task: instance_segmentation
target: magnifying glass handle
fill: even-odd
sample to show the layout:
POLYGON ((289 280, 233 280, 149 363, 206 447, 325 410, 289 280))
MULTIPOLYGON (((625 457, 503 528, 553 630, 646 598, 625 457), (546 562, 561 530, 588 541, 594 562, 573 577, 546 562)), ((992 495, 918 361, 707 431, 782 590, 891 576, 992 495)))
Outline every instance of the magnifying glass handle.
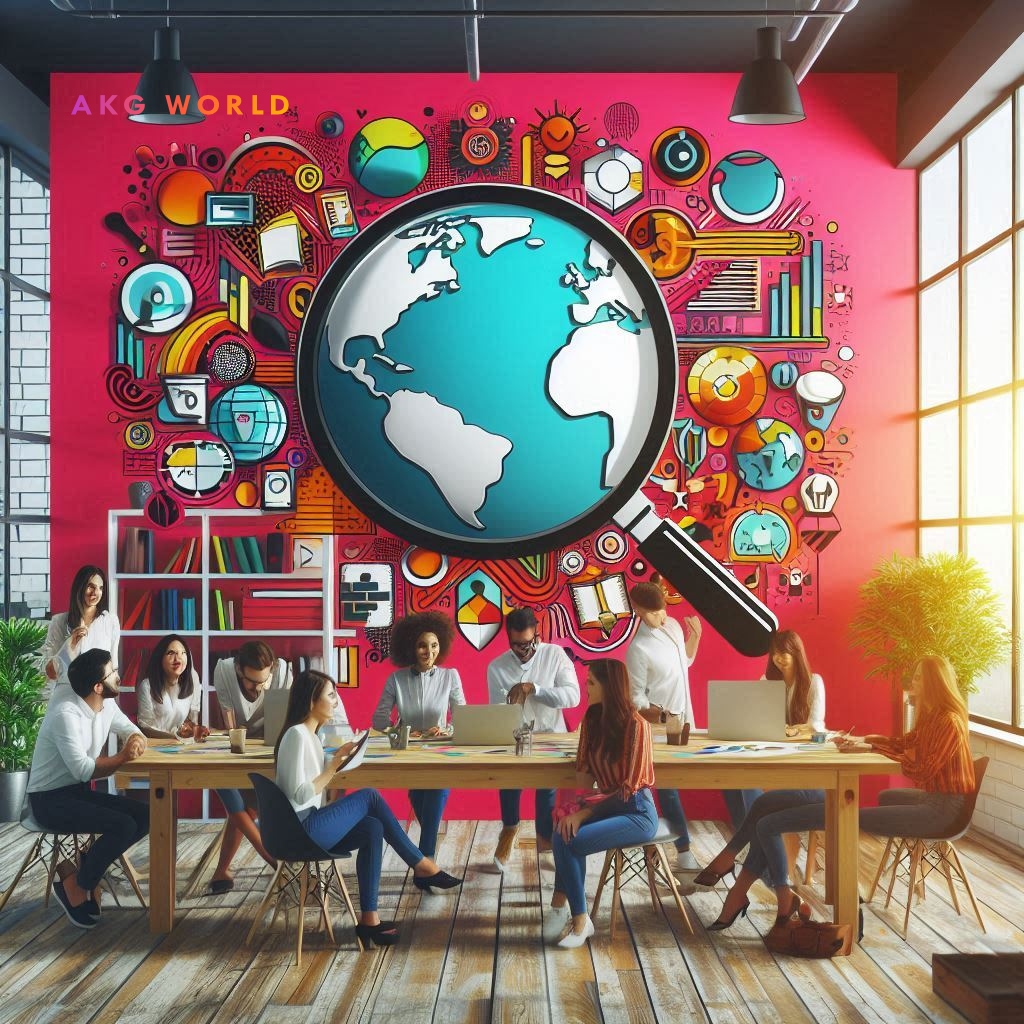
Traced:
POLYGON ((664 576, 710 625, 742 655, 755 656, 767 654, 770 635, 779 628, 775 615, 723 566, 673 523, 658 516, 649 500, 638 492, 613 518, 614 522, 629 533, 638 543, 640 553, 664 576))

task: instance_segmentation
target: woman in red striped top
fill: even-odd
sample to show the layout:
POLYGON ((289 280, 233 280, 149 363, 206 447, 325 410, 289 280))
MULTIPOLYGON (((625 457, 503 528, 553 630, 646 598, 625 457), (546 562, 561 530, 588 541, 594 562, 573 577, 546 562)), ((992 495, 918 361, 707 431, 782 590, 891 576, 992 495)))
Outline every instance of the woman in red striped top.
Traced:
POLYGON ((568 914, 572 915, 571 926, 558 944, 564 948, 580 947, 595 931, 587 911, 585 891, 586 858, 589 854, 623 846, 639 845, 650 841, 658 829, 658 816, 650 789, 654 781, 653 754, 650 727, 632 705, 628 672, 622 663, 608 658, 590 662, 587 683, 589 706, 581 725, 576 764, 577 786, 592 795, 595 785, 603 797, 558 820, 552 839, 556 875, 552 911, 544 926, 544 939, 553 940, 566 930, 568 914))

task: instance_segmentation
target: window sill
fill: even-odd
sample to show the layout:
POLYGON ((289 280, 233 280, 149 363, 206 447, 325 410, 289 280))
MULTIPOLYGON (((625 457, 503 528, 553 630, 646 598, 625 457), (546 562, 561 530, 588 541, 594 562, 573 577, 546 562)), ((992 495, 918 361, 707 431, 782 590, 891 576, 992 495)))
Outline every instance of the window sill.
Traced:
POLYGON ((970 722, 969 727, 969 732, 974 735, 1020 749, 1024 749, 1024 736, 1012 733, 978 723, 970 722))

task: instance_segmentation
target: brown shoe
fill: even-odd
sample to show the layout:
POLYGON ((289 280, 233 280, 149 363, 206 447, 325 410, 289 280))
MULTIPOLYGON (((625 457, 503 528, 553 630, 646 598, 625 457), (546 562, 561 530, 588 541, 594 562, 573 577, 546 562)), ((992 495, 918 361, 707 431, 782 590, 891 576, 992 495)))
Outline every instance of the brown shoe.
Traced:
POLYGON ((503 827, 493 856, 493 862, 499 872, 504 872, 508 862, 516 846, 520 825, 503 827))

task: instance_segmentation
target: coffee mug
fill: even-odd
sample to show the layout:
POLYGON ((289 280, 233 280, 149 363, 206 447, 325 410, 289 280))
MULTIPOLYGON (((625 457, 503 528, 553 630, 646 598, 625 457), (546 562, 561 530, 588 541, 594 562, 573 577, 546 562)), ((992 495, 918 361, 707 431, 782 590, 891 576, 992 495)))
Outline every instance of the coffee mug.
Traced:
POLYGON ((407 749, 411 732, 411 726, 398 726, 395 732, 389 732, 388 736, 391 749, 402 750, 407 749))
POLYGON ((825 430, 830 426, 837 412, 845 393, 845 386, 840 379, 830 372, 817 370, 803 374, 798 378, 795 389, 798 403, 804 420, 809 427, 825 430))
POLYGON ((681 745, 682 721, 682 717, 677 714, 668 714, 666 717, 666 736, 668 745, 681 745))
POLYGON ((231 753, 241 754, 245 754, 246 734, 246 728, 234 728, 229 730, 228 735, 231 753))

